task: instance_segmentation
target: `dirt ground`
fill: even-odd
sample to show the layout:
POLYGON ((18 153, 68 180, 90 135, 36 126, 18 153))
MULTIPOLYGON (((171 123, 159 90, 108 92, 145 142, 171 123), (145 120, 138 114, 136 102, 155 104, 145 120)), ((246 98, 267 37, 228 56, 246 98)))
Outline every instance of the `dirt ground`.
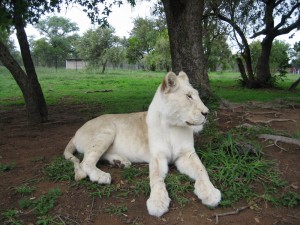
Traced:
MULTIPOLYGON (((67 105, 49 106, 50 122, 36 126, 27 126, 25 109, 20 107, 10 107, 0 108, 0 163, 15 163, 15 167, 7 172, 0 172, 0 213, 12 208, 18 208, 18 201, 21 195, 16 193, 15 188, 31 179, 46 177, 42 172, 45 165, 50 163, 54 157, 62 155, 64 148, 77 129, 86 121, 101 111, 101 107, 90 108, 85 105, 65 106, 67 105)), ((68 182, 53 182, 44 180, 37 182, 37 189, 33 194, 37 196, 47 192, 49 188, 58 187, 63 192, 50 214, 59 216, 66 224, 112 224, 188 224, 207 225, 216 224, 216 219, 214 215, 232 211, 233 212, 237 209, 246 205, 244 201, 238 202, 231 208, 223 208, 209 209, 201 204, 191 193, 189 197, 193 200, 184 207, 180 207, 172 202, 170 207, 170 211, 161 218, 156 218, 148 215, 146 205, 147 196, 130 196, 123 198, 112 197, 108 198, 92 198, 84 188, 70 186, 68 182), (106 213, 104 209, 111 204, 121 204, 125 203, 129 211, 120 216, 114 216, 106 213)), ((223 107, 217 112, 217 124, 223 132, 231 128, 245 123, 254 124, 268 123, 274 129, 290 134, 294 134, 300 131, 300 108, 290 105, 258 104, 250 103, 243 105, 224 103, 223 107), (274 119, 283 119, 283 121, 274 121, 274 119)), ((259 202, 255 210, 248 208, 232 215, 218 217, 218 224, 261 224, 265 225, 278 224, 300 224, 300 210, 299 206, 295 208, 275 207, 265 202, 259 202)), ((266 158, 277 160, 282 177, 293 187, 295 192, 300 193, 300 147, 295 145, 278 143, 285 151, 274 145, 269 147, 270 142, 263 142, 263 146, 268 146, 263 149, 266 158)), ((24 210, 19 218, 26 224, 34 224, 36 219, 32 211, 24 210)), ((120 175, 120 169, 104 166, 103 170, 111 172, 114 182, 118 182, 120 175)))

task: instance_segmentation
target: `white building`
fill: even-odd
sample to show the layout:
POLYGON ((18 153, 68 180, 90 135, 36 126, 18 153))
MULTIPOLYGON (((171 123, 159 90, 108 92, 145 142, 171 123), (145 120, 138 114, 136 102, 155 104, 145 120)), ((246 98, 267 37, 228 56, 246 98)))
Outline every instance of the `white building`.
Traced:
POLYGON ((66 69, 82 69, 86 67, 87 66, 87 62, 86 62, 82 59, 66 59, 66 69))

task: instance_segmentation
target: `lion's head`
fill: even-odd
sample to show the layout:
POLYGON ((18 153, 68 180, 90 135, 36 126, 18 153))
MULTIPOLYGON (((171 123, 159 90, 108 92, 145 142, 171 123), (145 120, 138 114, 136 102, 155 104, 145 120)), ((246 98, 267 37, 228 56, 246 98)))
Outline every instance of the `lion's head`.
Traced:
POLYGON ((169 72, 164 79, 160 87, 160 96, 159 110, 164 117, 170 125, 181 126, 185 126, 192 127, 196 131, 201 130, 203 126, 206 121, 206 117, 208 113, 208 108, 204 105, 199 96, 198 91, 193 88, 189 82, 187 74, 181 71, 177 77, 174 72, 169 72))

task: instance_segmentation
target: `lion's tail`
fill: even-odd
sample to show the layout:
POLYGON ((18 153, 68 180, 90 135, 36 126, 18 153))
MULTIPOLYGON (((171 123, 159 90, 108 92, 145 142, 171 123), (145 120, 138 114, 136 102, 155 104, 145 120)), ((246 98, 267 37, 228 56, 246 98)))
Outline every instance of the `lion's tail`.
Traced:
POLYGON ((64 155, 65 159, 69 160, 74 163, 75 180, 77 181, 82 179, 86 177, 87 175, 82 169, 80 165, 80 161, 76 156, 75 158, 74 154, 76 151, 76 146, 74 144, 73 139, 75 138, 72 138, 69 142, 64 151, 64 155))

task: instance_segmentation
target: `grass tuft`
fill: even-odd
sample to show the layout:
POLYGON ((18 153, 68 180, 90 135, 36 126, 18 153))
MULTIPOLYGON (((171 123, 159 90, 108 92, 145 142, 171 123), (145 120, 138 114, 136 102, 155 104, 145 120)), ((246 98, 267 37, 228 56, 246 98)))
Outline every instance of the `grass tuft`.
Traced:
POLYGON ((36 187, 32 186, 28 186, 28 184, 23 184, 20 186, 15 188, 16 192, 24 195, 28 195, 33 193, 36 189, 36 187))
POLYGON ((105 209, 105 212, 110 214, 113 215, 119 216, 124 214, 124 213, 128 212, 128 208, 126 206, 122 205, 123 206, 111 206, 105 209))
POLYGON ((54 158, 54 159, 51 163, 44 168, 44 172, 51 180, 56 181, 69 181, 74 180, 74 170, 73 163, 65 159, 61 156, 54 158))
POLYGON ((61 194, 61 192, 58 188, 54 188, 49 190, 48 193, 35 200, 33 204, 34 206, 34 210, 35 214, 40 216, 45 215, 47 214, 49 210, 53 208, 56 201, 61 194))
POLYGON ((266 160, 263 158, 259 149, 255 151, 248 151, 244 149, 249 146, 256 150, 257 148, 250 144, 244 145, 240 144, 244 137, 239 136, 239 134, 231 134, 229 132, 224 136, 217 136, 216 139, 212 139, 211 143, 200 150, 197 151, 206 167, 214 184, 222 191, 222 197, 221 206, 229 206, 241 199, 252 199, 259 196, 264 196, 265 200, 269 200, 266 196, 274 194, 278 189, 285 186, 286 182, 281 179, 277 170, 277 166, 274 162, 266 160), (259 192, 259 187, 263 187, 264 193, 259 192))
POLYGON ((166 178, 166 184, 167 188, 170 198, 174 200, 182 207, 187 203, 189 202, 189 200, 186 196, 187 193, 192 193, 194 188, 193 187, 193 183, 189 178, 189 177, 176 171, 177 172, 171 173, 170 172, 166 178))
POLYGON ((42 216, 47 214, 49 210, 53 208, 56 201, 61 194, 61 191, 57 188, 53 188, 55 189, 51 189, 45 194, 38 198, 33 200, 26 198, 24 198, 18 201, 19 205, 20 208, 23 209, 33 208, 34 209, 34 213, 39 216, 42 216))
POLYGON ((0 172, 7 172, 12 170, 15 166, 15 164, 13 163, 6 164, 0 163, 0 172))
POLYGON ((18 210, 14 209, 10 209, 2 213, 1 214, 1 215, 4 219, 4 224, 15 225, 22 225, 21 221, 15 218, 18 216, 18 210))

